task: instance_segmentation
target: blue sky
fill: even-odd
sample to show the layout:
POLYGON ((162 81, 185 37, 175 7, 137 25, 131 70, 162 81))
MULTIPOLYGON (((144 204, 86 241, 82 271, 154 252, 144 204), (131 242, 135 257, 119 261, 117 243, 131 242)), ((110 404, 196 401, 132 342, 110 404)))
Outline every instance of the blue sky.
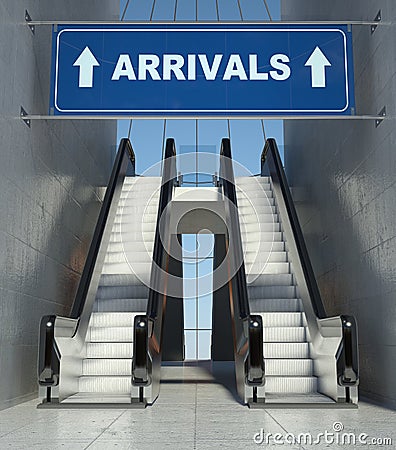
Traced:
MULTIPOLYGON (((196 125, 195 120, 166 120, 165 137, 175 137, 178 154, 188 147, 193 148, 197 141, 199 146, 212 146, 212 151, 216 150, 218 155, 221 139, 228 136, 228 125, 226 120, 198 120, 198 136, 196 136, 196 125)), ((231 141, 234 159, 253 173, 258 173, 260 166, 260 156, 264 143, 262 126, 259 120, 230 120, 231 141)), ((131 139, 136 155, 137 173, 141 173, 161 159, 164 128, 164 120, 134 120, 131 129, 131 139)), ((152 0, 130 0, 124 20, 135 20, 148 21, 152 12, 152 21, 174 20, 176 0, 155 0, 154 9, 152 0)), ((198 21, 217 20, 216 0, 177 0, 176 21, 195 21, 198 10, 198 21)), ((240 0, 241 11, 244 20, 270 20, 262 0, 240 0)), ((218 0, 219 20, 230 20, 241 21, 241 16, 237 0, 218 0)), ((278 120, 266 120, 264 125, 267 137, 275 137, 281 148, 283 145, 283 122, 278 120)), ((266 0, 273 20, 280 20, 280 0, 266 0)), ((118 126, 118 139, 128 136, 130 120, 120 120, 118 126)), ((124 10, 127 0, 121 0, 121 14, 124 10)))

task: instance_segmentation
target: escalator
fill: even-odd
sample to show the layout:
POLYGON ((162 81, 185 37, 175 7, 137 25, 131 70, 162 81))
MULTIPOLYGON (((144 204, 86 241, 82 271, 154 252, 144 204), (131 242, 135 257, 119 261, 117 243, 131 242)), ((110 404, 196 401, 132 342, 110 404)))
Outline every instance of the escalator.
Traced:
POLYGON ((264 357, 265 383, 257 388, 252 405, 291 406, 353 406, 357 404, 357 387, 359 379, 356 322, 352 316, 327 317, 316 282, 275 140, 269 138, 262 155, 262 170, 260 176, 235 178, 237 202, 244 257, 244 266, 248 303, 245 314, 258 315, 262 321, 262 353, 264 357))
POLYGON ((46 316, 41 320, 38 371, 39 384, 42 388, 44 399, 40 407, 59 407, 103 405, 136 405, 143 406, 154 402, 159 392, 160 369, 163 346, 163 334, 166 294, 160 290, 167 272, 163 270, 168 264, 167 245, 160 238, 160 232, 166 236, 169 219, 164 212, 172 197, 176 174, 173 142, 168 143, 163 164, 163 177, 135 177, 135 156, 129 140, 123 138, 119 148, 70 317, 46 316))
POLYGON ((184 361, 183 279, 181 235, 209 231, 215 235, 213 287, 212 361, 234 361, 237 392, 241 402, 254 407, 337 406, 352 407, 356 405, 359 377, 356 322, 352 316, 328 317, 321 299, 276 144, 272 138, 267 141, 262 156, 262 170, 259 176, 234 176, 230 139, 222 139, 219 176, 214 173, 212 187, 181 187, 177 175, 175 143, 171 138, 166 141, 161 177, 135 176, 133 150, 128 139, 121 142, 70 317, 44 316, 41 322, 38 373, 43 399, 41 407, 62 407, 106 405, 141 407, 154 402, 159 395, 162 361, 184 361))

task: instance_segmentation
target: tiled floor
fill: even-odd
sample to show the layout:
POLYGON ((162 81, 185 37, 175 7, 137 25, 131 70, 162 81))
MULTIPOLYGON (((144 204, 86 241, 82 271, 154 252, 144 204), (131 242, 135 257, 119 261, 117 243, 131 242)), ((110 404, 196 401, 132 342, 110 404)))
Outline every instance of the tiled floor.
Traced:
MULTIPOLYGON (((232 373, 213 377, 204 365, 199 367, 168 367, 163 369, 163 382, 160 396, 154 406, 141 410, 110 409, 50 410, 36 409, 37 399, 0 412, 0 449, 83 449, 195 449, 301 448, 332 449, 361 447, 366 449, 377 448, 372 443, 368 445, 358 444, 352 446, 326 443, 323 437, 320 444, 280 445, 270 439, 270 445, 266 445, 266 439, 262 444, 254 442, 253 437, 263 429, 265 433, 279 434, 278 440, 288 436, 311 432, 314 439, 318 433, 333 432, 333 423, 343 424, 343 431, 334 435, 341 437, 345 433, 356 433, 356 440, 361 433, 368 434, 367 443, 372 438, 391 438, 394 445, 382 445, 378 448, 396 448, 396 412, 362 402, 357 410, 280 409, 250 410, 236 402, 232 373)), ((260 434, 255 439, 260 441, 260 434)))

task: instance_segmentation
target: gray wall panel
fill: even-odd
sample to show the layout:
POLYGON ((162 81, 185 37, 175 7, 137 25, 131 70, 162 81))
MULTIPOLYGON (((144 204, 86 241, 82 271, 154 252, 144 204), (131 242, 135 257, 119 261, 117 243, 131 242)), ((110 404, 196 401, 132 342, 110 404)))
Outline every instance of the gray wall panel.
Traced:
POLYGON ((31 114, 46 114, 48 106, 50 70, 51 27, 37 25, 34 36, 24 22, 25 8, 34 20, 116 20, 119 15, 119 0, 87 0, 83 2, 74 0, 0 0, 0 260, 1 265, 0 280, 0 409, 33 396, 37 390, 36 371, 38 323, 43 314, 69 314, 99 211, 104 188, 107 182, 114 158, 116 137, 116 121, 34 121, 30 129, 18 118, 21 105, 31 114))
MULTIPOLYGON (((329 314, 352 313, 357 317, 360 332, 361 394, 396 407, 395 355, 396 343, 396 309, 395 305, 396 265, 396 120, 385 120, 377 129, 373 121, 285 121, 285 153, 287 174, 295 196, 299 200, 296 205, 319 284, 329 314)), ((356 101, 358 114, 377 114, 385 105, 389 116, 396 117, 396 26, 382 25, 372 34, 369 26, 357 26, 353 28, 356 101)), ((385 23, 396 19, 396 6, 394 0, 361 0, 322 2, 314 0, 282 0, 282 16, 284 20, 373 20, 380 8, 385 23)))

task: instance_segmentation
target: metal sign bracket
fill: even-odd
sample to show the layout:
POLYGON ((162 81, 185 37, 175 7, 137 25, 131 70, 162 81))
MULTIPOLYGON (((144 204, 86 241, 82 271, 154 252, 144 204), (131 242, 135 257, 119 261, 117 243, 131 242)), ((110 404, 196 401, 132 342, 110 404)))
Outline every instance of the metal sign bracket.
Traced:
MULTIPOLYGON (((374 17, 374 22, 380 23, 382 20, 382 14, 381 10, 379 10, 375 18, 374 17)), ((372 24, 371 27, 371 34, 373 34, 376 30, 378 26, 378 24, 372 24)))
POLYGON ((35 25, 32 23, 30 22, 33 22, 31 17, 28 11, 26 9, 25 11, 25 21, 27 22, 28 26, 32 33, 33 34, 35 34, 35 25))

